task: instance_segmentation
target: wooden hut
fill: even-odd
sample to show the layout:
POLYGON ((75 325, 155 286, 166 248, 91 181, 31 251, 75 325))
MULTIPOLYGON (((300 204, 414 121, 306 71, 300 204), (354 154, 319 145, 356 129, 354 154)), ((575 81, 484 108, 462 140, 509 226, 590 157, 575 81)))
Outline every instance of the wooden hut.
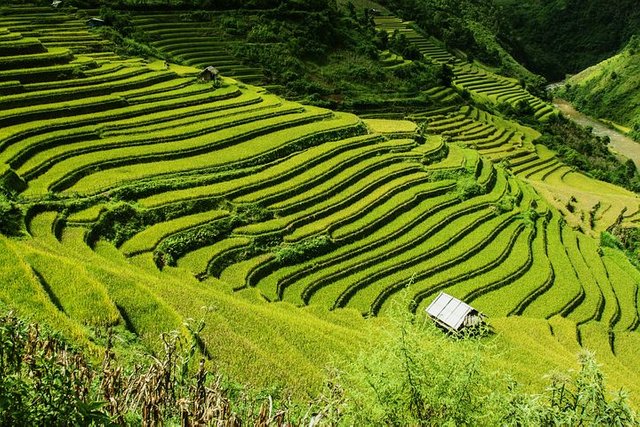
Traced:
POLYGON ((440 326, 451 332, 456 333, 460 332, 466 328, 478 326, 485 322, 486 316, 462 301, 448 294, 441 292, 426 309, 427 314, 440 326))
POLYGON ((206 82, 213 81, 217 81, 219 77, 219 72, 216 68, 212 66, 207 66, 200 74, 200 79, 206 82))

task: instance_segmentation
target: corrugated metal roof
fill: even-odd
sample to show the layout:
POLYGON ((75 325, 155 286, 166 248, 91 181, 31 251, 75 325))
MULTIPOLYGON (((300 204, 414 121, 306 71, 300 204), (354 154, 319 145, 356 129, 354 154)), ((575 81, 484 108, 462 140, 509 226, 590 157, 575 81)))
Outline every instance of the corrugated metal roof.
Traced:
POLYGON ((473 311, 475 311, 472 307, 448 294, 441 292, 430 305, 426 309, 427 313, 445 325, 455 330, 459 330, 463 324, 466 316, 473 311))

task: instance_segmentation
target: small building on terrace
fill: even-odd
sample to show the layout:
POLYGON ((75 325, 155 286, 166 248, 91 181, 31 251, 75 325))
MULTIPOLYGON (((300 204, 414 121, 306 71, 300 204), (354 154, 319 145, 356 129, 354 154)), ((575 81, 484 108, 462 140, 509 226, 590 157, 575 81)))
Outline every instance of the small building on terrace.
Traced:
POLYGON ((467 328, 472 328, 481 325, 485 323, 486 316, 462 301, 442 291, 426 309, 426 313, 440 326, 450 332, 457 333, 467 328))
POLYGON ((94 18, 89 18, 86 22, 87 26, 90 26, 88 27, 93 28, 102 27, 106 25, 106 23, 103 19, 92 17, 94 18))
POLYGON ((212 81, 216 82, 218 80, 219 76, 219 72, 216 68, 212 66, 207 66, 200 74, 200 79, 206 82, 212 81))

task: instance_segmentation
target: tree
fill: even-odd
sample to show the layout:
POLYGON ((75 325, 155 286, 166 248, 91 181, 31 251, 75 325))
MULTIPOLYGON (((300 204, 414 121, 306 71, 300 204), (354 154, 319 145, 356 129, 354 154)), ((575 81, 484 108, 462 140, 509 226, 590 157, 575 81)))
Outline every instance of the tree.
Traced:
POLYGON ((438 76, 443 86, 450 87, 452 83, 454 76, 453 70, 446 64, 444 64, 443 63, 438 76))
POLYGON ((376 35, 376 46, 381 50, 387 50, 389 47, 389 36, 386 30, 379 30, 376 35))
POLYGON ((628 178, 632 178, 636 175, 637 171, 636 165, 635 164, 633 160, 629 159, 625 162, 626 174, 628 178))

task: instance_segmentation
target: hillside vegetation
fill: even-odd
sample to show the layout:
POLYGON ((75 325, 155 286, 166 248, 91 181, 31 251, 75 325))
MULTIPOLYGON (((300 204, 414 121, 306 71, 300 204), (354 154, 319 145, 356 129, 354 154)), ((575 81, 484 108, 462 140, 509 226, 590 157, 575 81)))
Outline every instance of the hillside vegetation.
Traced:
POLYGON ((628 42, 633 34, 640 34, 640 10, 636 0, 552 0, 548 1, 528 0, 493 0, 501 8, 500 17, 502 24, 500 37, 509 41, 512 54, 532 71, 543 75, 553 82, 564 79, 566 74, 574 74, 615 54, 628 42))
POLYGON ((569 100, 580 110, 597 118, 607 119, 627 127, 632 137, 640 140, 640 36, 635 36, 620 53, 571 77, 559 95, 569 100))
MULTIPOLYGON (((367 405, 364 413, 347 403, 331 415, 359 425, 365 416, 379 424, 424 424, 435 420, 459 424, 496 423, 504 413, 530 417, 544 413, 534 398, 510 403, 518 411, 493 411, 490 386, 469 397, 467 385, 502 372, 495 387, 508 396, 507 381, 514 378, 528 392, 539 392, 546 384, 544 373, 578 367, 575 355, 583 348, 595 350, 612 389, 629 389, 634 406, 640 399, 640 371, 635 351, 638 345, 640 273, 606 230, 614 226, 635 231, 640 221, 640 198, 632 192, 581 173, 540 142, 541 132, 514 119, 542 128, 562 124, 554 107, 527 91, 527 85, 452 53, 438 40, 388 12, 375 17, 371 28, 417 54, 428 69, 439 70, 442 83, 425 90, 426 99, 398 121, 381 112, 364 117, 292 101, 240 79, 259 82, 261 67, 245 69, 218 34, 207 35, 208 24, 184 24, 184 12, 161 11, 132 16, 133 25, 149 37, 148 46, 171 61, 121 56, 122 44, 138 49, 134 39, 108 39, 86 27, 84 11, 15 6, 0 9, 0 210, 0 301, 19 315, 47 325, 96 360, 112 349, 104 330, 112 330, 117 354, 132 365, 140 352, 158 354, 167 347, 167 332, 192 344, 192 361, 202 357, 204 367, 249 387, 300 404, 342 396, 367 405), (424 325, 424 308, 441 290, 462 298, 490 316, 493 335, 459 343, 424 325), (434 393, 428 380, 436 367, 456 362, 461 374, 434 393), (212 61, 221 63, 222 78, 207 82, 198 78, 200 67, 212 61), (327 375, 326 367, 338 368, 345 375, 327 375), (206 328, 194 328, 192 319, 201 319, 206 328), (397 381, 375 382, 392 374, 397 381), (466 398, 465 407, 449 404, 466 398)), ((560 402, 556 408, 582 408, 580 401, 560 402)), ((609 394, 598 379, 599 396, 609 394)), ((581 365, 595 368, 589 356, 581 365)))
MULTIPOLYGON (((488 65, 498 67, 503 73, 535 83, 538 79, 531 72, 539 74, 551 81, 563 80, 566 74, 574 74, 611 56, 620 50, 634 34, 640 33, 640 10, 634 0, 623 0, 612 2, 605 0, 560 0, 544 1, 496 0, 484 2, 461 0, 443 2, 434 0, 386 0, 380 2, 405 19, 413 20, 426 32, 441 39, 452 49, 458 49, 488 65)), ((362 0, 354 3, 367 3, 362 0)))
POLYGON ((0 422, 4 425, 44 424, 49 425, 162 425, 166 424, 235 425, 307 425, 312 422, 327 425, 391 425, 461 423, 479 425, 563 424, 577 421, 615 425, 637 425, 638 419, 622 391, 609 397, 601 371, 592 353, 584 351, 579 354, 579 371, 567 373, 564 379, 553 378, 544 395, 529 394, 495 373, 496 349, 471 336, 464 340, 452 340, 420 317, 403 314, 385 329, 385 334, 345 372, 332 374, 320 396, 302 404, 283 396, 273 395, 273 389, 259 393, 245 389, 216 372, 209 371, 201 358, 196 369, 198 336, 205 324, 194 325, 194 337, 187 339, 174 335, 163 335, 164 348, 155 356, 140 354, 133 371, 119 359, 113 347, 114 336, 109 333, 101 368, 96 367, 87 355, 41 325, 26 322, 11 312, 3 313, 0 317, 0 339, 7 344, 0 355, 0 422))
POLYGON ((242 9, 242 13, 197 11, 180 14, 168 12, 152 15, 136 12, 128 16, 135 37, 147 43, 171 60, 202 68, 213 63, 225 75, 250 83, 261 83, 277 94, 321 106, 346 110, 397 111, 429 101, 424 91, 442 85, 437 68, 423 61, 397 60, 387 49, 386 56, 377 48, 373 27, 362 14, 348 14, 329 2, 310 12, 295 4, 277 8, 268 12, 242 9))
POLYGON ((477 60, 488 66, 493 67, 503 74, 525 81, 533 87, 537 87, 543 83, 543 79, 530 72, 516 61, 509 52, 509 46, 506 39, 501 39, 500 35, 503 24, 501 20, 501 12, 493 2, 485 2, 458 0, 445 2, 430 0, 425 1, 409 0, 385 0, 380 2, 404 19, 412 21, 425 32, 442 40, 448 48, 464 56, 471 61, 477 60))

